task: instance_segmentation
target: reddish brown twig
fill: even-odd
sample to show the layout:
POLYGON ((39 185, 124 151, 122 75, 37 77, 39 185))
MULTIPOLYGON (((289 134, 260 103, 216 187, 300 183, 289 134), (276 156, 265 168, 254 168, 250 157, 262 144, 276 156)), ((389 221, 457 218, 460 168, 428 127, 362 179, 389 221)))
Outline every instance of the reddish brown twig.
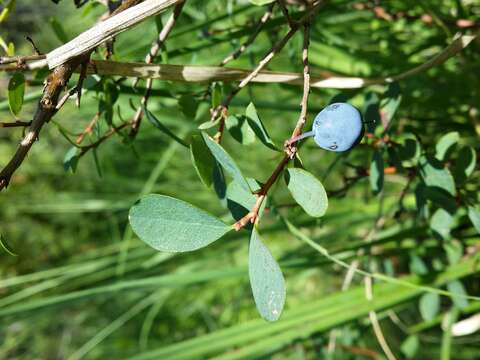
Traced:
MULTIPOLYGON (((290 160, 294 158, 297 149, 289 147, 286 151, 286 153, 267 181, 256 194, 257 198, 254 206, 250 212, 234 224, 234 228, 237 232, 249 223, 254 223, 258 222, 260 209, 270 189, 275 183, 286 167, 290 160)), ((291 139, 301 133, 306 121, 306 117, 308 106, 308 99, 310 91, 310 73, 308 56, 310 29, 310 18, 308 18, 304 23, 304 40, 302 56, 304 65, 304 89, 301 104, 301 112, 295 128, 292 134, 291 139)))
MULTIPOLYGON (((153 62, 158 53, 163 46, 167 38, 174 26, 181 13, 183 8, 186 1, 182 1, 177 4, 174 8, 172 13, 167 21, 165 25, 159 34, 157 39, 151 48, 145 59, 145 63, 149 64, 153 62)), ((130 137, 135 137, 139 130, 139 129, 143 115, 143 106, 146 106, 149 98, 150 97, 153 84, 153 79, 149 78, 146 82, 146 85, 143 96, 141 100, 141 106, 138 107, 133 119, 132 126, 130 133, 130 137)), ((138 82, 138 78, 134 82, 134 87, 138 82)))
POLYGON ((102 143, 113 135, 117 133, 121 130, 127 127, 132 125, 132 121, 128 121, 123 123, 118 126, 110 128, 105 134, 94 142, 88 145, 82 146, 80 148, 80 152, 78 156, 80 157, 84 156, 87 152, 95 148, 96 148, 102 143))
POLYGON ((29 61, 33 61, 37 60, 44 59, 47 57, 44 55, 40 55, 37 54, 33 55, 20 56, 4 57, 0 57, 0 65, 3 65, 15 63, 20 64, 24 64, 29 61))
POLYGON ((95 126, 100 116, 100 114, 98 111, 84 130, 77 138, 76 140, 76 144, 80 145, 83 141, 86 135, 90 134, 95 126))
POLYGON ((287 8, 284 0, 277 0, 277 1, 282 12, 288 23, 291 28, 294 26, 294 22, 291 17, 287 8))
POLYGON ((265 25, 271 17, 273 13, 273 8, 275 3, 272 3, 264 14, 260 19, 257 24, 254 31, 250 35, 248 39, 236 50, 232 53, 223 59, 219 66, 225 66, 229 62, 238 58, 242 54, 243 54, 248 47, 252 44, 259 34, 265 25))
POLYGON ((299 29, 303 25, 311 19, 324 3, 322 0, 320 0, 315 2, 307 12, 299 21, 292 24, 290 29, 286 35, 269 50, 266 56, 262 59, 254 70, 238 84, 236 88, 231 91, 221 105, 211 111, 211 117, 212 121, 219 121, 219 130, 215 136, 215 138, 221 139, 223 132, 224 124, 229 106, 234 97, 256 77, 274 57, 278 53, 279 53, 288 42, 299 29))

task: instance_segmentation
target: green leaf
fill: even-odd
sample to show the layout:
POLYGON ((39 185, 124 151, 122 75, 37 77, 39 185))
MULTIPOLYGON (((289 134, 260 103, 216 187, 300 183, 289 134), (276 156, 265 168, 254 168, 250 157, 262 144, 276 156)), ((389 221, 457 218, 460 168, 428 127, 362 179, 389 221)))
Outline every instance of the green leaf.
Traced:
POLYGON ((467 307, 469 304, 468 300, 465 298, 467 294, 463 285, 459 280, 455 280, 450 282, 446 285, 448 291, 455 295, 452 295, 452 300, 455 306, 456 307, 461 310, 467 307), (460 295, 458 296, 454 296, 456 295, 460 295))
POLYGON ((328 198, 325 190, 321 182, 314 176, 310 173, 302 169, 296 168, 289 168, 286 173, 286 180, 287 186, 296 202, 311 216, 316 217, 321 217, 326 213, 328 206, 328 198))
MULTIPOLYGON (((228 185, 226 194, 227 200, 227 206, 231 213, 234 219, 238 221, 248 213, 254 206, 256 202, 257 198, 252 192, 246 190, 240 185, 235 181, 233 181, 228 185)), ((253 191, 259 190, 260 188, 259 184, 253 179, 249 178, 247 180, 250 186, 253 191)), ((261 216, 266 204, 266 198, 262 204, 259 214, 261 216)), ((248 224, 247 229, 251 228, 252 224, 248 224)))
POLYGON ((14 11, 16 3, 16 0, 10 0, 8 4, 4 7, 0 13, 0 23, 1 23, 8 18, 9 15, 14 11))
POLYGON ((412 255, 410 259, 410 265, 409 263, 410 270, 413 274, 421 276, 428 274, 428 269, 424 262, 420 257, 416 255, 412 255))
POLYGON ((285 282, 280 268, 268 249, 262 242, 256 229, 254 228, 251 234, 249 250, 249 277, 253 295, 256 305, 258 311, 263 318, 268 321, 274 321, 278 320, 282 312, 284 306, 286 294, 285 282))
POLYGON ((189 148, 189 146, 184 140, 180 138, 176 135, 168 128, 164 125, 149 111, 144 107, 143 106, 143 110, 146 116, 150 123, 162 132, 183 146, 189 148))
POLYGON ((194 135, 191 139, 190 149, 190 153, 193 164, 198 175, 203 184, 207 187, 210 188, 213 182, 213 174, 214 170, 215 160, 212 155, 203 138, 198 135, 194 135))
POLYGON ((465 146, 459 151, 457 159, 455 165, 453 173, 457 182, 464 182, 471 176, 475 169, 477 159, 475 150, 469 146, 465 146))
POLYGON ((64 157, 63 164, 65 172, 68 172, 70 169, 74 174, 76 171, 79 159, 79 155, 80 151, 77 147, 73 146, 67 152, 64 157))
POLYGON ((250 103, 247 107, 245 115, 247 118, 248 123, 251 128, 263 144, 272 150, 279 151, 278 147, 275 144, 271 139, 266 130, 261 120, 258 115, 257 111, 253 103, 250 103))
POLYGON ((412 134, 405 134, 399 146, 395 148, 399 157, 403 161, 416 161, 420 157, 421 151, 421 147, 416 137, 412 134))
POLYGON ((193 120, 195 119, 198 107, 198 103, 192 95, 185 94, 180 96, 178 100, 178 104, 180 108, 180 109, 187 119, 193 120))
POLYGON ((215 217, 204 211, 184 201, 163 195, 151 194, 142 198, 130 209, 129 216, 129 220, 133 230, 139 237, 143 241, 157 250, 171 252, 183 252, 196 250, 206 246, 220 238, 233 228, 215 217))
POLYGON ((255 5, 260 6, 272 3, 277 0, 249 0, 250 2, 251 3, 255 5))
POLYGON ((18 115, 20 112, 23 104, 25 89, 25 76, 21 73, 18 72, 13 74, 9 81, 8 88, 8 94, 9 106, 11 111, 14 115, 18 115))
POLYGON ((365 95, 364 110, 365 115, 364 116, 365 122, 367 126, 367 131, 370 133, 374 133, 376 128, 380 123, 381 118, 380 116, 379 103, 379 99, 376 93, 370 92, 365 95))
POLYGON ((16 254, 11 250, 9 248, 5 243, 2 234, 0 234, 0 248, 2 248, 5 252, 11 256, 15 256, 13 257, 19 256, 16 254))
POLYGON ((453 214, 454 214, 458 206, 455 197, 454 197, 444 190, 438 187, 424 187, 424 195, 427 199, 431 201, 436 205, 453 214))
POLYGON ((61 42, 65 44, 69 41, 68 37, 63 26, 55 17, 51 17, 49 20, 50 25, 56 36, 61 42))
POLYGON ((478 233, 480 234, 480 212, 477 207, 471 206, 469 206, 468 209, 468 216, 471 222, 478 233))
POLYGON ((418 337, 419 336, 413 335, 409 336, 408 336, 406 340, 402 343, 400 349, 407 359, 413 359, 417 353, 420 343, 418 337))
POLYGON ((454 180, 449 170, 441 163, 437 160, 433 158, 425 156, 422 156, 419 161, 420 169, 420 173, 426 185, 428 186, 441 188, 449 193, 453 196, 455 196, 456 192, 454 180))
POLYGON ((383 157, 381 151, 376 150, 374 153, 370 166, 370 173, 369 177, 371 188, 374 194, 378 194, 382 190, 384 181, 384 164, 383 157))
POLYGON ((218 162, 214 160, 213 175, 213 186, 216 194, 222 205, 222 206, 227 207, 227 203, 226 194, 227 187, 225 177, 222 168, 218 162))
POLYGON ((442 240, 448 239, 450 236, 450 231, 453 224, 453 218, 451 214, 447 211, 441 208, 437 209, 430 220, 430 227, 436 237, 442 240))
POLYGON ((232 115, 227 117, 225 124, 227 129, 234 139, 243 145, 247 145, 252 144, 255 140, 255 134, 249 125, 246 117, 242 116, 236 116, 232 115))
POLYGON ((202 135, 208 148, 209 148, 211 153, 220 164, 226 172, 246 190, 251 191, 248 183, 241 171, 235 162, 227 152, 218 144, 205 133, 202 133, 202 135))
POLYGON ((446 134, 442 136, 439 140, 436 145, 436 152, 435 157, 439 160, 441 161, 446 160, 453 147, 458 143, 460 136, 459 138, 459 133, 455 131, 446 134))
POLYGON ((223 88, 222 84, 216 82, 212 84, 211 91, 211 96, 212 108, 215 108, 221 105, 222 96, 223 88))
POLYGON ((453 265, 458 263, 461 259, 464 253, 464 249, 462 244, 460 241, 456 240, 452 240, 452 241, 445 242, 443 245, 449 264, 453 265))
POLYGON ((440 296, 435 293, 426 293, 420 298, 419 307, 420 313, 422 317, 425 321, 429 321, 433 319, 437 314, 440 308, 440 296))

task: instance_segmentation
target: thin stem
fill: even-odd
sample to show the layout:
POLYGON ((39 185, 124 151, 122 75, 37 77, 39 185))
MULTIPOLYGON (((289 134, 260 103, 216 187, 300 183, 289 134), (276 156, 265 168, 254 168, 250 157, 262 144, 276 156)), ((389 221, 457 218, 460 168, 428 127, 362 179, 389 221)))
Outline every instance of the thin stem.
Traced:
POLYGON ((264 14, 259 20, 255 29, 251 34, 249 38, 235 51, 231 54, 226 57, 218 66, 225 66, 229 62, 233 60, 238 58, 254 41, 264 26, 268 21, 271 17, 273 12, 272 11, 275 3, 272 3, 264 14))
MULTIPOLYGON (((186 1, 180 1, 175 7, 172 13, 156 39, 145 59, 145 64, 151 64, 158 53, 163 46, 168 36, 172 30, 175 24, 181 13, 186 1)), ((141 100, 141 105, 137 109, 132 122, 132 127, 130 133, 130 137, 135 137, 138 132, 141 122, 143 115, 142 107, 147 105, 148 100, 151 94, 153 83, 153 79, 149 78, 146 83, 145 91, 141 100)), ((138 77, 135 81, 133 86, 135 87, 138 82, 138 77)))
MULTIPOLYGON (((286 153, 269 178, 257 194, 257 199, 255 204, 251 211, 241 219, 234 224, 234 229, 238 231, 250 222, 250 223, 254 223, 258 222, 260 209, 270 189, 276 182, 278 178, 289 162, 295 155, 295 149, 292 154, 291 148, 286 148, 286 153)), ((310 91, 310 79, 308 55, 310 30, 309 23, 312 17, 307 17, 304 23, 304 40, 302 57, 304 65, 304 90, 301 103, 301 110, 299 119, 290 139, 286 141, 288 142, 299 135, 305 124, 308 107, 308 99, 310 91)))

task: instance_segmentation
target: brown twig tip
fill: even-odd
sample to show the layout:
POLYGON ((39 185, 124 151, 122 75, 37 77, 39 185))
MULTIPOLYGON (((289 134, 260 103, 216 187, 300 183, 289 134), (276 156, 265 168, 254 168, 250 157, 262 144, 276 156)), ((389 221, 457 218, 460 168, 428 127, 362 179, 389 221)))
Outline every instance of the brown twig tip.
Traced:
POLYGON ((0 128, 4 128, 21 127, 27 127, 31 125, 32 121, 24 122, 26 121, 18 121, 18 120, 14 122, 6 122, 0 123, 0 128))

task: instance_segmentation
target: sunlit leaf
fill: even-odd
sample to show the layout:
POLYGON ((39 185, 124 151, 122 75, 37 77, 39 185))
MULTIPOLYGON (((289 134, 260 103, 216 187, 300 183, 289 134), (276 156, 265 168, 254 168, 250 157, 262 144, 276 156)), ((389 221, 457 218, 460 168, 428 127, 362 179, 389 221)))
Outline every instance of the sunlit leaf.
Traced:
POLYGON ((450 236, 450 230, 452 226, 453 222, 452 216, 449 212, 445 210, 440 208, 441 209, 437 209, 430 220, 430 227, 437 238, 442 239, 448 239, 450 236))
POLYGON ((460 138, 458 132, 454 131, 446 134, 442 136, 439 140, 436 145, 436 153, 435 155, 437 159, 442 161, 446 159, 448 155, 451 150, 458 142, 460 138))
POLYGON ((287 186, 296 202, 311 216, 316 217, 321 217, 326 213, 328 206, 328 198, 325 189, 319 180, 309 172, 299 168, 289 168, 286 173, 286 180, 287 186))
POLYGON ((253 295, 256 305, 258 311, 263 318, 268 321, 274 321, 278 320, 282 312, 285 301, 286 293, 285 282, 280 268, 268 249, 262 242, 255 228, 251 232, 249 251, 249 277, 253 295))
POLYGON ((273 150, 280 151, 270 137, 261 120, 253 103, 250 103, 247 107, 245 114, 247 118, 248 123, 253 131, 254 131, 256 135, 264 145, 273 150))
POLYGON ((11 111, 14 115, 18 115, 22 109, 24 97, 25 89, 25 76, 21 73, 18 72, 13 74, 9 81, 8 88, 8 94, 9 106, 11 111))
POLYGON ((139 237, 143 241, 157 250, 171 252, 183 252, 196 250, 206 246, 220 238, 233 228, 215 217, 204 211, 184 201, 163 195, 151 194, 142 198, 130 209, 129 216, 129 220, 133 230, 139 237))
POLYGON ((255 140, 255 134, 247 122, 247 118, 243 116, 238 116, 232 115, 226 118, 225 124, 227 129, 233 138, 243 145, 247 145, 252 144, 255 140))
POLYGON ((203 183, 206 187, 210 187, 213 182, 213 175, 215 160, 211 154, 209 149, 206 145, 203 137, 198 135, 194 135, 191 139, 190 150, 191 158, 197 173, 199 177, 203 183))
POLYGON ((419 307, 420 313, 425 321, 429 321, 433 319, 437 315, 440 308, 440 295, 433 293, 426 293, 420 298, 419 307))
POLYGON ((247 191, 251 191, 248 183, 241 171, 235 162, 229 154, 224 150, 222 146, 218 144, 205 133, 202 133, 202 135, 208 148, 209 148, 212 154, 225 171, 247 191))
POLYGON ((456 193, 454 180, 449 170, 441 163, 437 160, 423 155, 420 159, 420 172, 423 179, 426 185, 433 187, 437 187, 446 191, 455 197, 456 193))
POLYGON ((478 208, 473 206, 469 206, 468 209, 468 216, 474 227, 479 234, 480 234, 480 212, 478 208))
POLYGON ((377 150, 374 153, 372 160, 370 164, 370 174, 369 176, 371 188, 374 194, 378 194, 382 190, 384 181, 384 164, 383 157, 381 152, 377 150))
POLYGON ((448 283, 447 284, 447 289, 450 293, 455 294, 452 296, 452 300, 455 306, 456 307, 461 310, 462 309, 466 308, 469 304, 468 300, 465 298, 467 294, 463 285, 461 281, 457 280, 455 280, 448 283), (457 295, 459 296, 454 296, 457 295))
POLYGON ((64 157, 63 163, 64 169, 66 172, 70 170, 74 173, 76 172, 77 167, 79 159, 80 150, 76 147, 72 146, 67 152, 64 157))

